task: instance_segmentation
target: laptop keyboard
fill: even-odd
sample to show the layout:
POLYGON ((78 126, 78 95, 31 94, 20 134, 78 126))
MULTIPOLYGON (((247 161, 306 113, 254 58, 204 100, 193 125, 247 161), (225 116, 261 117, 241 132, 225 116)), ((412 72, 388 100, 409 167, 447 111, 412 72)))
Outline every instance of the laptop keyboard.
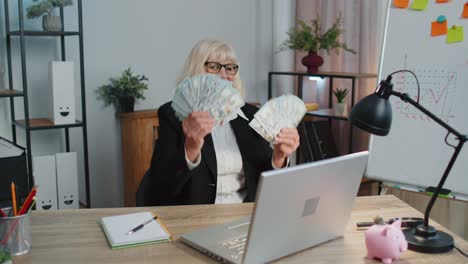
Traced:
POLYGON ((242 236, 226 241, 221 242, 220 245, 230 250, 235 253, 235 254, 240 255, 244 254, 245 247, 247 239, 247 235, 242 235, 242 236))

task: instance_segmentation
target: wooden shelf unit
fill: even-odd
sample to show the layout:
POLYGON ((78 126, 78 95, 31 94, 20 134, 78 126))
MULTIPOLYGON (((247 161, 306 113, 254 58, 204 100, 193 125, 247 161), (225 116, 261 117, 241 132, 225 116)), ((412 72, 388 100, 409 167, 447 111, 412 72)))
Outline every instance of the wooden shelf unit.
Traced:
MULTIPOLYGON (((8 88, 21 87, 21 91, 12 89, 6 90, 0 90, 0 97, 9 97, 10 109, 10 117, 13 143, 17 144, 17 127, 24 127, 26 145, 28 176, 28 189, 31 189, 34 185, 32 157, 32 143, 31 132, 36 130, 55 129, 62 128, 65 136, 65 152, 70 152, 70 137, 69 128, 80 127, 83 133, 83 154, 86 200, 86 207, 91 207, 90 194, 89 165, 88 161, 86 103, 84 66, 83 31, 82 0, 76 0, 76 18, 78 23, 76 31, 60 31, 54 32, 34 30, 27 30, 25 27, 25 11, 24 4, 28 1, 20 0, 16 1, 12 0, 4 0, 4 16, 5 30, 6 58, 7 64, 8 88), (41 118, 37 119, 31 118, 29 106, 31 98, 28 92, 30 88, 28 82, 29 64, 27 64, 27 53, 26 38, 49 37, 57 37, 60 43, 58 50, 61 55, 60 61, 67 61, 67 53, 65 47, 65 39, 70 36, 74 36, 73 40, 78 42, 77 52, 79 56, 79 63, 77 68, 79 69, 81 112, 81 121, 77 121, 73 124, 59 125, 53 124, 50 120, 41 118), (17 120, 15 107, 15 101, 13 97, 23 97, 23 108, 24 120, 17 120), (12 29, 10 26, 10 13, 13 9, 18 11, 18 17, 15 24, 18 24, 18 28, 12 29), (18 53, 20 64, 19 70, 13 67, 13 53, 18 53), (16 87, 14 81, 15 73, 21 77, 22 82, 16 87), (10 8, 9 5, 16 2, 18 5, 14 8, 10 8), (12 49, 13 44, 17 44, 19 49, 12 49), (11 39, 15 39, 14 43, 11 39)), ((60 18, 63 26, 67 26, 64 22, 64 12, 63 7, 59 7, 60 18)))
MULTIPOLYGON (((50 120, 46 118, 39 118, 37 119, 29 119, 29 129, 32 130, 40 130, 55 129, 62 128, 79 127, 83 126, 83 123, 77 120, 76 121, 75 123, 69 124, 56 125, 50 120)), ((13 122, 14 125, 19 126, 25 128, 26 126, 26 121, 24 120, 17 120, 13 122)))
MULTIPOLYGON (((339 72, 320 72, 313 74, 305 72, 269 72, 268 77, 268 99, 272 99, 272 79, 273 75, 297 76, 297 96, 302 99, 303 97, 303 77, 312 77, 329 78, 329 98, 328 107, 331 109, 313 111, 308 113, 308 115, 314 116, 318 116, 330 119, 348 120, 347 116, 339 116, 335 115, 332 109, 333 89, 333 81, 335 78, 340 79, 349 79, 352 81, 351 94, 351 107, 354 107, 355 99, 356 79, 373 78, 377 78, 377 74, 363 73, 339 72)), ((353 129, 354 128, 350 127, 349 136, 349 152, 352 153, 352 141, 353 129)))
POLYGON ((334 110, 335 109, 330 109, 326 108, 328 109, 320 109, 313 111, 307 112, 306 115, 318 117, 334 119, 341 120, 348 120, 349 116, 348 113, 340 114, 336 114, 334 110))
MULTIPOLYGON (((25 30, 23 34, 25 36, 53 36, 51 37, 58 36, 77 36, 81 33, 80 32, 74 31, 58 31, 54 32, 44 31, 39 31, 25 30)), ((13 36, 22 36, 21 31, 10 31, 8 34, 8 35, 13 36)))
POLYGON ((0 89, 0 98, 3 97, 20 97, 24 95, 22 91, 10 89, 0 89))

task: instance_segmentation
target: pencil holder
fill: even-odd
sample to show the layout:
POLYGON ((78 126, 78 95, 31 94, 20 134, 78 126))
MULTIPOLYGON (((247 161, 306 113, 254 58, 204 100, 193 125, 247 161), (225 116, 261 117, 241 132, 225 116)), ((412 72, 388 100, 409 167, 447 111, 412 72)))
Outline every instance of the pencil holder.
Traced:
POLYGON ((0 248, 7 252, 12 256, 16 256, 28 253, 31 247, 30 222, 30 215, 31 214, 27 213, 22 215, 9 217, 0 217, 0 248))

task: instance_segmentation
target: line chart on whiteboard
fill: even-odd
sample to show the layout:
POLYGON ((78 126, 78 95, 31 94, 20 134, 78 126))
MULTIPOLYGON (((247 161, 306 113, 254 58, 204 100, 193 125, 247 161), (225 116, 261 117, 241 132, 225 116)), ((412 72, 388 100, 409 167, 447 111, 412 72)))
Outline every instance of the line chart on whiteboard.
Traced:
MULTIPOLYGON (((447 121, 455 117, 453 111, 453 105, 456 98, 457 73, 446 68, 434 66, 434 67, 429 66, 423 67, 408 68, 406 64, 407 59, 405 55, 405 69, 412 70, 418 78, 420 86, 420 94, 419 103, 440 118, 447 121)), ((406 72, 394 74, 394 90, 402 93, 406 93, 416 100, 417 98, 417 84, 413 75, 406 72)), ((395 110, 403 117, 414 120, 431 120, 427 116, 414 107, 400 100, 393 100, 392 104, 395 110)))

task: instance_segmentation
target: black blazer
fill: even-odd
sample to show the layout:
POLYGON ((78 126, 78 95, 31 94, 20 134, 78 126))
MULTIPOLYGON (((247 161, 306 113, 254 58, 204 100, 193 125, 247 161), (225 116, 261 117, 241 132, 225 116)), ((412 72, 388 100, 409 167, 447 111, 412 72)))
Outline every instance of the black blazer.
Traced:
MULTIPOLYGON (((145 193, 145 205, 170 205, 193 204, 213 204, 216 196, 217 172, 217 165, 215 152, 211 134, 206 136, 201 152, 202 157, 200 165, 190 171, 186 163, 184 145, 185 139, 180 121, 176 117, 170 101, 158 109, 159 125, 159 135, 152 158, 150 172, 149 187, 145 193)), ((244 202, 254 202, 260 173, 272 169, 271 161, 272 150, 268 142, 259 135, 248 125, 248 121, 240 117, 229 122, 233 129, 242 158, 247 196, 244 202)), ((241 109, 250 121, 258 108, 247 104, 241 109)))

